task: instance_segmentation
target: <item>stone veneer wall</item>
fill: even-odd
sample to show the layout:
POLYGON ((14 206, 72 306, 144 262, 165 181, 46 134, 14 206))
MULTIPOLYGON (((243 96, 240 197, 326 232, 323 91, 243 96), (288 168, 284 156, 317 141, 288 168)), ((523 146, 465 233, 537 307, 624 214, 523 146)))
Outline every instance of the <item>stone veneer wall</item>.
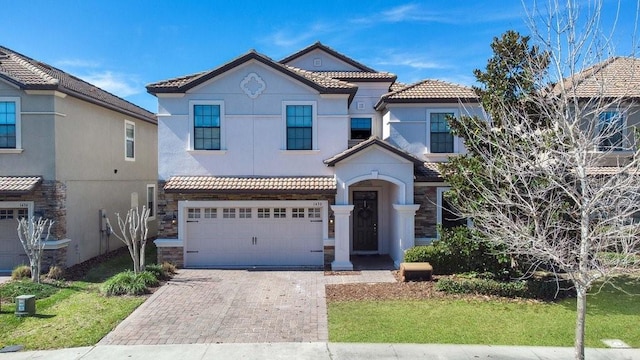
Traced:
POLYGON ((433 238, 437 237, 437 187, 433 186, 424 186, 416 185, 414 188, 414 204, 420 204, 420 207, 417 211, 415 217, 415 238, 433 238))
POLYGON ((174 265, 179 268, 182 268, 184 265, 183 251, 183 247, 157 247, 157 260, 160 265, 164 262, 168 262, 174 265))
MULTIPOLYGON (((60 240, 66 238, 67 229, 66 214, 66 185, 61 182, 53 180, 45 180, 30 193, 19 195, 4 195, 0 196, 0 201, 14 201, 18 202, 25 201, 34 201, 34 214, 37 218, 41 216, 46 219, 55 220, 51 228, 50 239, 60 240)), ((57 249, 45 250, 43 254, 42 267, 45 270, 54 265, 66 268, 67 246, 57 249)))

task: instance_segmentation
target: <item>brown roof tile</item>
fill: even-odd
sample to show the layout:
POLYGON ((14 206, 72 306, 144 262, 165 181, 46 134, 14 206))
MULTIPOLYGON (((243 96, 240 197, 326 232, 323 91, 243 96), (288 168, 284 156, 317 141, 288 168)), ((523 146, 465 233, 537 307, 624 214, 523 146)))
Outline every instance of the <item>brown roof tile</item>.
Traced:
POLYGON ((42 182, 42 177, 38 176, 4 176, 0 178, 0 193, 21 194, 28 193, 34 190, 37 185, 42 182))
POLYGON ((411 85, 409 85, 384 95, 375 107, 377 108, 384 103, 427 102, 458 102, 462 100, 467 101, 477 101, 478 99, 472 88, 443 81, 437 80, 427 79, 411 85))
POLYGON ((397 77, 396 75, 388 72, 376 72, 354 71, 317 71, 316 73, 332 78, 345 81, 366 82, 375 82, 373 81, 390 82, 395 81, 397 77))
POLYGON ((438 163, 430 162, 425 162, 420 165, 414 168, 415 181, 417 182, 438 181, 442 181, 441 174, 438 169, 438 163))
POLYGON ((125 114, 155 124, 157 120, 154 114, 140 107, 80 79, 61 70, 23 55, 7 48, 0 46, 0 77, 26 90, 55 90, 125 114))
POLYGON ((335 193, 336 189, 336 183, 333 176, 297 177, 247 177, 203 176, 174 176, 167 181, 164 187, 165 191, 170 192, 270 192, 320 192, 335 193))
MULTIPOLYGON (((595 65, 571 77, 565 79, 563 83, 566 91, 572 96, 576 96, 580 98, 611 97, 640 98, 640 59, 628 57, 613 57, 605 61, 595 65)), ((558 83, 553 89, 556 94, 560 94, 562 84, 558 83)))

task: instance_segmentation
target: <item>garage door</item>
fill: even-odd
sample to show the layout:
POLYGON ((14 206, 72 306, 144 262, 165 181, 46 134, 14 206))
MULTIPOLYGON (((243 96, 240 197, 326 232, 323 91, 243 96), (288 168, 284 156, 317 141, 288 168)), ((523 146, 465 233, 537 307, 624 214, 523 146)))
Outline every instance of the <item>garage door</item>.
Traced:
POLYGON ((23 264, 28 264, 28 259, 24 251, 17 234, 17 226, 18 224, 16 219, 27 216, 27 209, 0 209, 0 270, 3 271, 11 270, 17 266, 23 264))
POLYGON ((185 242, 185 267, 239 267, 262 266, 321 266, 324 260, 323 251, 323 233, 326 202, 287 202, 258 203, 252 202, 213 202, 196 206, 191 203, 184 211, 186 231, 185 242))

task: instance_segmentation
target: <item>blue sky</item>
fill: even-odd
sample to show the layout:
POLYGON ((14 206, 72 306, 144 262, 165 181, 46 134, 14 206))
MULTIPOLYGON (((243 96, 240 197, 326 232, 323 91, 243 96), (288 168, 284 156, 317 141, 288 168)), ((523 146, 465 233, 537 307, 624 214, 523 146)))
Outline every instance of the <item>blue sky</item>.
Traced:
MULTIPOLYGON (((3 17, 0 29, 0 44, 33 58, 52 65, 86 80, 151 111, 157 108, 155 98, 145 92, 145 84, 217 67, 253 49, 277 61, 317 41, 379 71, 388 71, 398 75, 398 81, 409 83, 428 78, 439 79, 467 85, 474 84, 473 69, 483 68, 491 54, 490 41, 510 28, 528 34, 521 0, 435 1, 349 0, 295 1, 218 1, 114 0, 106 1, 78 0, 29 0, 25 1, 3 1, 3 17)), ((620 4, 618 23, 615 41, 618 45, 617 55, 630 55, 631 36, 638 31, 633 26, 638 10, 638 0, 605 0, 602 15, 606 25, 612 22, 620 4)))

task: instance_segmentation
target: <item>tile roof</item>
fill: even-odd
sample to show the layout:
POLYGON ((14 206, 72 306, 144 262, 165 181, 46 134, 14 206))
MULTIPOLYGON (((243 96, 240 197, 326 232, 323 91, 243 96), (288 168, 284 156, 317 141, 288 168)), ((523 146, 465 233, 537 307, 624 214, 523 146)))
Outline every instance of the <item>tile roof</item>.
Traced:
POLYGON ((376 109, 380 109, 385 103, 413 103, 436 102, 449 102, 470 101, 477 102, 478 98, 472 88, 443 81, 428 79, 398 89, 384 95, 376 105, 376 109))
POLYGON ((571 77, 565 79, 563 83, 556 84, 554 88, 554 93, 559 94, 561 91, 561 87, 564 83, 565 90, 578 97, 582 98, 605 97, 615 97, 640 98, 640 59, 628 57, 613 57, 605 61, 595 65, 571 77))
POLYGON ((302 56, 314 50, 318 49, 327 53, 353 66, 362 71, 367 72, 376 72, 376 71, 358 62, 353 59, 348 57, 325 45, 320 42, 317 42, 285 58, 280 61, 281 64, 285 64, 302 56))
POLYGON ((420 165, 414 168, 415 181, 417 182, 440 181, 442 181, 441 173, 438 169, 438 163, 430 162, 425 162, 420 165))
POLYGON ((0 179, 0 193, 17 194, 22 194, 29 193, 34 190, 37 185, 42 182, 42 177, 38 176, 2 176, 0 179))
POLYGON ((10 82, 25 90, 55 90, 69 95, 119 112, 155 124, 157 120, 154 114, 140 107, 80 79, 61 70, 23 55, 0 45, 0 78, 10 82))
POLYGON ((257 192, 300 192, 304 193, 309 192, 319 192, 336 193, 336 183, 333 176, 294 177, 256 177, 252 176, 242 177, 210 176, 174 176, 167 181, 164 187, 166 192, 232 192, 236 193, 257 192))
POLYGON ((333 166, 339 162, 354 155, 359 152, 365 149, 375 145, 379 146, 408 160, 419 166, 423 161, 411 154, 394 146, 383 140, 375 136, 373 136, 368 139, 329 158, 323 161, 328 166, 333 166))
POLYGON ((275 62, 268 57, 253 50, 215 69, 153 83, 146 86, 148 92, 155 95, 161 93, 183 93, 197 86, 240 65, 252 60, 257 61, 299 81, 317 90, 321 93, 340 94, 349 94, 349 104, 357 91, 357 86, 353 84, 316 73, 275 62))
POLYGON ((397 75, 387 72, 376 72, 354 71, 316 71, 316 73, 335 79, 346 81, 369 82, 385 81, 386 82, 390 81, 392 82, 397 79, 397 75))

